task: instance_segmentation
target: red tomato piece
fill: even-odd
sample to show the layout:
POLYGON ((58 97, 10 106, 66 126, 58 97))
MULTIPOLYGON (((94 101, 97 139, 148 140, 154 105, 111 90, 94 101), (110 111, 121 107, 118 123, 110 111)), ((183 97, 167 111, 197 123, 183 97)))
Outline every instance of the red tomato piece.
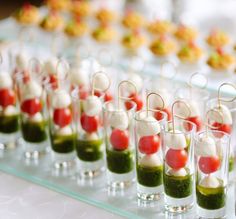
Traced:
POLYGON ((168 165, 169 166, 174 169, 179 169, 185 167, 186 164, 188 159, 188 155, 186 151, 183 149, 181 150, 169 149, 166 154, 166 162, 168 165))
POLYGON ((96 132, 99 126, 99 117, 97 116, 87 116, 84 112, 81 117, 81 125, 84 130, 89 133, 96 132))
POLYGON ((70 109, 68 108, 63 108, 59 109, 55 109, 53 115, 53 120, 55 124, 61 127, 64 127, 70 124, 72 120, 72 114, 70 109))
MULTIPOLYGON (((221 131, 227 133, 227 134, 231 134, 232 130, 232 129, 231 125, 219 123, 217 122, 215 122, 211 125, 216 128, 211 129, 214 130, 221 131)), ((214 136, 218 138, 220 138, 224 136, 224 134, 222 133, 214 133, 214 136)))
MULTIPOLYGON (((196 126, 196 130, 197 132, 201 130, 202 128, 202 122, 199 116, 195 116, 197 117, 190 117, 186 119, 186 120, 191 122, 195 124, 196 126)), ((191 131, 193 127, 192 127, 193 125, 188 123, 184 123, 184 126, 185 130, 190 131, 191 131)))
POLYGON ((53 90, 57 89, 58 87, 58 80, 57 75, 50 75, 49 78, 49 82, 51 85, 53 90))
POLYGON ((0 92, 0 105, 4 108, 10 105, 16 104, 15 103, 15 94, 13 90, 9 89, 1 89, 0 92))
MULTIPOLYGON (((160 108, 157 108, 157 110, 160 110, 166 113, 167 115, 167 120, 170 121, 172 117, 171 112, 168 108, 165 108, 161 110, 160 108)), ((159 112, 155 112, 154 117, 159 121, 163 119, 163 117, 162 119, 163 114, 159 112)))
POLYGON ((129 144, 129 135, 127 131, 126 130, 114 129, 113 129, 110 137, 110 141, 112 145, 115 150, 124 150, 128 148, 129 144))
POLYGON ((113 100, 113 98, 112 94, 108 91, 107 93, 106 91, 104 98, 104 102, 109 102, 109 101, 113 100))
MULTIPOLYGON (((128 97, 131 98, 132 101, 136 103, 137 107, 136 110, 138 111, 142 109, 143 107, 143 102, 141 96, 136 93, 134 94, 132 94, 128 97)), ((129 110, 130 102, 126 101, 128 102, 125 103, 127 110, 129 110), (126 103, 128 103, 128 107, 126 104, 126 103)))
POLYGON ((219 157, 215 156, 216 157, 201 157, 198 162, 199 168, 203 173, 208 174, 215 172, 219 169, 220 165, 220 161, 219 157))
POLYGON ((21 104, 21 108, 22 112, 29 114, 31 116, 32 116, 41 111, 42 109, 42 104, 38 98, 33 98, 35 99, 30 99, 26 100, 21 104))
POLYGON ((154 135, 150 136, 144 136, 140 138, 138 146, 140 152, 146 154, 151 154, 155 153, 159 150, 160 146, 160 140, 158 135, 154 135))

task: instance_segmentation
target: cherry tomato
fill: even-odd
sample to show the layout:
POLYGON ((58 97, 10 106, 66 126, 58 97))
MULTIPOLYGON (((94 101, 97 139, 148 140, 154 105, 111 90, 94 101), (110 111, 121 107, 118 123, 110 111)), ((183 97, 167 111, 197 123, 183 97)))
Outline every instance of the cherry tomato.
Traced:
POLYGON ((58 87, 58 79, 56 75, 50 75, 49 78, 49 82, 51 85, 53 90, 57 89, 58 87))
MULTIPOLYGON (((143 106, 143 102, 141 97, 136 93, 134 94, 132 94, 128 97, 131 98, 132 101, 136 103, 137 107, 136 109, 137 111, 141 110, 143 106)), ((133 106, 131 102, 130 101, 126 101, 125 104, 127 110, 131 109, 133 106)))
POLYGON ((188 159, 188 155, 186 151, 183 149, 181 150, 169 149, 166 154, 166 162, 168 165, 169 166, 174 169, 179 169, 185 167, 186 164, 188 159))
POLYGON ((9 89, 1 89, 0 92, 0 105, 4 108, 10 105, 16 104, 15 103, 15 94, 13 90, 9 89))
POLYGON ((68 108, 63 108, 59 109, 55 109, 53 115, 53 120, 55 124, 61 127, 64 127, 70 124, 71 123, 72 117, 71 110, 68 108))
POLYGON ((128 148, 129 144, 129 135, 127 131, 126 130, 114 129, 113 129, 110 137, 110 141, 114 149, 119 150, 124 150, 128 148))
POLYGON ((22 112, 29 114, 31 116, 32 116, 41 111, 42 107, 42 105, 39 99, 37 98, 33 98, 35 99, 30 99, 26 100, 21 104, 21 108, 22 112))
POLYGON ((112 99, 113 101, 113 97, 111 93, 110 92, 106 92, 104 97, 104 101, 107 102, 111 101, 112 99))
POLYGON ((152 154, 156 152, 157 152, 160 147, 160 140, 158 135, 154 135, 150 136, 144 136, 140 138, 138 146, 139 147, 139 151, 142 153, 147 154, 152 154))
MULTIPOLYGON (((227 134, 231 134, 232 130, 232 129, 231 125, 219 123, 217 122, 215 122, 211 125, 216 128, 211 129, 214 130, 221 131, 227 133, 227 134)), ((215 137, 220 138, 224 136, 224 134, 222 133, 213 133, 215 137)))
POLYGON ((25 85, 28 81, 29 83, 30 77, 29 72, 27 71, 23 71, 23 82, 25 85))
POLYGON ((84 112, 81 117, 81 125, 84 130, 89 133, 96 132, 99 126, 99 117, 97 116, 87 116, 84 112))
MULTIPOLYGON (((167 108, 165 108, 160 111, 162 111, 166 113, 167 115, 167 120, 170 121, 172 116, 171 117, 171 113, 169 109, 167 108)), ((164 115, 160 112, 155 112, 154 117, 159 121, 163 119, 162 116, 164 115)), ((161 110, 159 109, 161 108, 157 108, 157 110, 161 110)))
MULTIPOLYGON (((199 116, 195 116, 197 117, 190 117, 186 119, 186 120, 191 122, 195 124, 196 126, 196 130, 197 132, 201 130, 202 128, 202 122, 199 116)), ((184 126, 185 130, 190 131, 191 131, 193 127, 192 127, 193 125, 188 123, 184 123, 184 126)))
POLYGON ((199 168, 203 173, 208 174, 212 173, 218 170, 220 166, 220 161, 219 157, 215 156, 216 157, 201 157, 198 162, 199 168))

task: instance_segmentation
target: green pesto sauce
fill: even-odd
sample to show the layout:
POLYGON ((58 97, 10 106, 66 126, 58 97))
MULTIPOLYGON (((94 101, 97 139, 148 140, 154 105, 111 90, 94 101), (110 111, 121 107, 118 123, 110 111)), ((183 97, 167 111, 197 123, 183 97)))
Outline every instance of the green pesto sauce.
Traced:
POLYGON ((19 115, 14 115, 8 116, 0 115, 0 132, 5 134, 9 134, 17 132, 19 129, 19 115))

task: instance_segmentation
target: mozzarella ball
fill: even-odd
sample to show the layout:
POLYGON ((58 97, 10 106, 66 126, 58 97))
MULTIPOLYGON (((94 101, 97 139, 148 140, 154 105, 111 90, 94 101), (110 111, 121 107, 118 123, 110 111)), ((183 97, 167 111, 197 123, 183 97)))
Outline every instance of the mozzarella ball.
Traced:
POLYGON ((66 126, 62 128, 59 128, 57 131, 57 135, 66 136, 74 134, 73 133, 72 128, 70 126, 66 126))
POLYGON ((60 89, 59 89, 55 91, 52 98, 52 102, 53 108, 67 108, 71 103, 71 98, 69 94, 64 90, 60 89))
POLYGON ((137 132, 140 137, 145 136, 155 135, 160 133, 160 125, 158 121, 153 117, 151 116, 149 116, 141 120, 137 121, 137 132))
POLYGON ((197 142, 195 146, 195 154, 198 156, 208 157, 211 156, 215 156, 217 155, 216 148, 216 144, 213 138, 209 136, 204 136, 200 138, 197 142))
POLYGON ((140 160, 139 163, 141 166, 148 167, 155 167, 160 166, 162 165, 162 161, 161 160, 157 154, 152 154, 148 155, 144 155, 140 160))
MULTIPOLYGON (((130 81, 136 86, 137 92, 140 92, 142 90, 143 84, 143 80, 141 76, 137 74, 133 73, 130 73, 128 77, 129 82, 130 81)), ((135 91, 133 86, 128 84, 127 85, 127 91, 130 93, 134 93, 135 91)))
POLYGON ((185 136, 181 131, 175 130, 175 133, 173 133, 173 130, 171 131, 167 133, 166 132, 165 139, 165 143, 167 147, 172 149, 179 150, 183 149, 187 147, 187 144, 185 136))
POLYGON ((11 106, 7 106, 4 110, 3 113, 5 116, 9 116, 16 115, 18 114, 18 110, 17 109, 15 106, 9 105, 11 106))
POLYGON ((174 169, 169 169, 168 171, 168 175, 179 177, 188 175, 187 174, 187 170, 186 172, 185 168, 181 168, 176 170, 174 169))
POLYGON ((129 122, 128 116, 126 112, 121 110, 120 111, 116 111, 112 112, 111 116, 110 117, 110 122, 109 120, 111 127, 116 128, 122 130, 126 130, 128 128, 129 122))
POLYGON ((56 74, 57 69, 58 59, 55 57, 50 57, 49 59, 45 61, 44 66, 44 70, 49 74, 56 74))
POLYGON ((159 94, 162 98, 163 100, 162 102, 161 98, 159 96, 155 95, 151 95, 149 99, 149 105, 151 109, 162 108, 163 106, 163 102, 164 100, 164 108, 166 108, 170 103, 170 94, 166 91, 168 90, 162 89, 160 90, 155 90, 155 93, 159 94))
POLYGON ((40 97, 42 94, 42 87, 35 81, 32 80, 27 83, 23 85, 23 89, 22 98, 24 100, 36 98, 40 97))
POLYGON ((88 85, 89 83, 89 78, 87 72, 81 68, 77 69, 78 68, 72 68, 70 72, 70 77, 71 83, 78 86, 83 85, 88 85))
POLYGON ((221 104, 219 109, 218 107, 216 108, 215 109, 221 113, 217 114, 219 113, 214 113, 214 118, 215 122, 226 124, 227 124, 231 125, 232 123, 232 116, 230 111, 228 107, 224 105, 221 104))
POLYGON ((29 118, 31 122, 39 123, 43 121, 43 117, 41 113, 39 112, 37 113, 33 116, 29 118))
POLYGON ((85 139, 89 141, 89 140, 93 141, 94 140, 98 140, 99 138, 97 134, 98 133, 86 133, 85 135, 85 139))
POLYGON ((12 88, 13 84, 13 82, 11 76, 7 73, 1 73, 0 76, 0 89, 5 88, 12 88))
POLYGON ((97 74, 94 78, 93 80, 94 86, 95 89, 100 91, 104 91, 109 88, 110 82, 110 81, 107 75, 103 74, 97 74))
POLYGON ((90 96, 84 101, 83 105, 85 113, 89 116, 93 116, 98 115, 101 113, 102 109, 102 104, 100 99, 96 96, 90 96))
POLYGON ((200 186, 208 188, 216 188, 221 186, 220 182, 219 181, 215 176, 209 175, 205 177, 200 181, 199 185, 200 183, 200 186))
POLYGON ((29 59, 25 53, 20 53, 18 54, 17 54, 15 58, 16 64, 19 69, 23 70, 27 69, 28 65, 28 63, 29 59))

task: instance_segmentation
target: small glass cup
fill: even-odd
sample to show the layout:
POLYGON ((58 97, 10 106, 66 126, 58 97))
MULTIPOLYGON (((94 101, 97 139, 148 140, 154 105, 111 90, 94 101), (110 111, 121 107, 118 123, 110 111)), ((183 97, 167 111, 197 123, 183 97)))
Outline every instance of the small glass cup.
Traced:
POLYGON ((104 100, 104 94, 100 95, 98 105, 101 106, 101 110, 97 114, 93 116, 89 116, 86 111, 85 108, 86 101, 92 96, 89 95, 90 89, 85 88, 85 90, 79 88, 79 97, 80 95, 79 104, 77 122, 76 121, 77 135, 76 150, 78 159, 79 177, 82 179, 87 179, 85 178, 91 179, 101 174, 105 169, 104 151, 105 147, 103 136, 103 127, 102 108, 102 104, 104 100))
POLYGON ((213 157, 208 157, 196 155, 196 163, 197 161, 196 170, 196 193, 197 209, 197 213, 200 218, 224 218, 226 215, 226 202, 228 179, 228 164, 230 140, 230 136, 224 132, 213 130, 209 131, 203 131, 198 133, 195 137, 195 147, 197 147, 199 142, 201 146, 206 146, 201 144, 201 139, 207 136, 207 135, 215 140, 216 151, 217 155, 213 157))
POLYGON ((159 116, 159 120, 146 119, 147 117, 154 118, 157 111, 151 110, 143 110, 136 113, 135 118, 135 131, 136 153, 136 163, 137 185, 137 195, 140 200, 147 201, 155 201, 160 199, 163 193, 163 160, 161 148, 161 143, 160 132, 164 124, 167 120, 167 114, 162 111, 158 111, 159 116), (149 133, 154 131, 152 130, 156 130, 156 134, 149 133), (150 132, 147 130, 150 129, 150 132))
POLYGON ((19 99, 20 106, 21 112, 20 119, 21 117, 21 131, 23 139, 24 150, 24 154, 27 159, 38 159, 40 155, 44 155, 47 150, 49 144, 48 139, 48 123, 46 111, 46 101, 45 103, 46 97, 45 92, 38 80, 32 76, 25 76, 19 75, 19 78, 17 78, 17 91, 19 99))
MULTIPOLYGON (((52 153, 53 157, 53 167, 57 170, 69 171, 73 169, 76 165, 76 155, 75 151, 76 143, 76 134, 77 136, 75 120, 76 122, 77 102, 77 98, 75 94, 74 96, 74 91, 71 92, 66 89, 66 87, 62 87, 62 85, 56 90, 54 85, 50 85, 52 89, 48 88, 47 97, 49 123, 50 136, 52 153)), ((63 83, 64 86, 67 83, 63 83)))
POLYGON ((8 84, 4 87, 0 88, 0 149, 14 149, 17 145, 17 140, 19 137, 20 123, 19 125, 20 114, 18 104, 17 95, 15 87, 12 79, 10 75, 1 73, 3 74, 0 74, 0 79, 3 84, 8 84))
MULTIPOLYGON (((233 124, 225 124, 230 128, 228 128, 224 130, 224 126, 219 127, 219 131, 227 131, 228 129, 228 135, 229 133, 231 137, 229 155, 229 169, 228 167, 229 173, 229 181, 231 182, 235 181, 235 170, 234 172, 235 166, 235 159, 236 141, 236 126, 235 122, 231 123, 233 124)), ((236 101, 229 102, 225 102, 221 101, 221 104, 225 106, 229 109, 230 112, 232 117, 232 121, 235 121, 236 121, 236 101)), ((216 108, 220 105, 219 104, 218 98, 213 98, 208 101, 206 107, 206 111, 210 110, 211 109, 216 108)), ((224 121, 224 118, 223 119, 224 121)))
POLYGON ((179 118, 175 118, 174 126, 175 128, 173 133, 173 122, 167 122, 162 132, 162 144, 164 165, 163 174, 163 179, 165 199, 165 208, 168 212, 173 213, 180 213, 185 212, 192 208, 194 201, 193 189, 194 181, 194 167, 193 140, 196 129, 196 127, 194 123, 179 118))
POLYGON ((107 176, 108 186, 111 188, 124 188, 131 185, 134 180, 135 176, 134 165, 134 136, 133 121, 132 119, 136 110, 136 104, 131 101, 126 101, 119 109, 114 102, 111 101, 104 104, 103 108, 104 122, 104 136, 106 144, 106 154, 107 172, 107 176), (129 109, 126 109, 125 105, 129 105, 129 109))

